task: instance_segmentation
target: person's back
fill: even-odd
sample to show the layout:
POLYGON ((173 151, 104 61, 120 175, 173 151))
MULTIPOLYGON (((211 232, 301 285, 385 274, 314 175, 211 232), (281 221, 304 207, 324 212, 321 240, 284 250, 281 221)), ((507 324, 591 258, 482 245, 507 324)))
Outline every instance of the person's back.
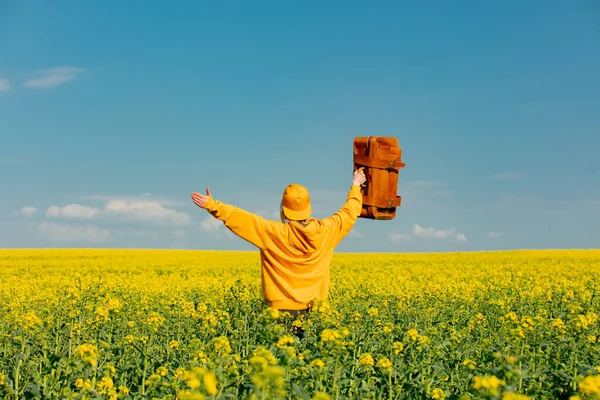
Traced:
POLYGON ((268 220, 237 207, 222 203, 212 198, 207 188, 207 197, 196 193, 191 194, 195 203, 209 212, 216 218, 224 222, 225 226, 237 235, 257 247, 260 251, 263 295, 270 307, 280 310, 306 310, 314 299, 326 299, 328 294, 330 271, 329 267, 335 248, 354 226, 362 207, 362 195, 359 187, 366 179, 360 169, 354 174, 353 182, 344 206, 330 217, 322 219, 309 218, 312 212, 308 191, 300 185, 289 185, 282 196, 281 209, 281 222, 268 220))

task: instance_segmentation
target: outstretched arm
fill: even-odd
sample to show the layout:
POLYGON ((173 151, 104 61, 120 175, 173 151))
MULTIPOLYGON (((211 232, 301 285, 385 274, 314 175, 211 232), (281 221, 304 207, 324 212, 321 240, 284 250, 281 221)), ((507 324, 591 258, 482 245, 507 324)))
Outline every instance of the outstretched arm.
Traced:
POLYGON ((349 232, 354 225, 361 212, 363 196, 360 191, 360 187, 366 180, 362 167, 354 173, 352 185, 349 192, 344 205, 329 218, 333 225, 336 232, 337 242, 341 241, 349 232))
POLYGON ((205 209, 214 217, 224 222, 225 226, 238 236, 259 248, 263 249, 265 245, 265 239, 271 233, 274 228, 273 222, 240 208, 227 204, 221 202, 213 198, 209 189, 206 189, 207 194, 203 195, 194 191, 191 196, 194 203, 200 207, 205 209))

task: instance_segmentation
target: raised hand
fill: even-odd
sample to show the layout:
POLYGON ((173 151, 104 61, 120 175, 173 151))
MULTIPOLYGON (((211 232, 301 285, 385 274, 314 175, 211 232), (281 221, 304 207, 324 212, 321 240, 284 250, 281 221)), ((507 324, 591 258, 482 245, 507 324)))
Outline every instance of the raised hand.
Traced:
POLYGON ((210 191, 207 187, 206 190, 206 195, 201 194, 194 191, 191 195, 193 202, 198 206, 202 208, 206 208, 206 204, 208 201, 212 196, 210 191))
POLYGON ((354 172, 353 179, 353 185, 359 186, 363 184, 366 180, 366 177, 363 170, 364 168, 362 167, 360 168, 354 172))

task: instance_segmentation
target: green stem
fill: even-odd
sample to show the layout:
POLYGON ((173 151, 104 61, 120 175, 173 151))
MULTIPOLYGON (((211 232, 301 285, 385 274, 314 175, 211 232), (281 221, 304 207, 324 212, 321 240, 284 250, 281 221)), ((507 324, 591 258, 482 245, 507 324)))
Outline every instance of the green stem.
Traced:
POLYGON ((332 387, 332 392, 335 392, 335 396, 336 400, 338 399, 339 395, 339 387, 337 386, 338 374, 338 364, 339 358, 336 358, 334 369, 334 373, 332 387))
POLYGON ((147 358, 145 354, 144 355, 143 360, 144 368, 143 366, 142 384, 142 395, 145 395, 145 383, 147 368, 147 358))
POLYGON ((391 400, 393 397, 392 378, 392 372, 390 371, 389 375, 388 373, 388 377, 389 395, 389 399, 391 400))
POLYGON ((17 364, 14 375, 15 387, 15 399, 18 399, 19 397, 19 375, 21 363, 21 358, 19 358, 17 362, 17 364))

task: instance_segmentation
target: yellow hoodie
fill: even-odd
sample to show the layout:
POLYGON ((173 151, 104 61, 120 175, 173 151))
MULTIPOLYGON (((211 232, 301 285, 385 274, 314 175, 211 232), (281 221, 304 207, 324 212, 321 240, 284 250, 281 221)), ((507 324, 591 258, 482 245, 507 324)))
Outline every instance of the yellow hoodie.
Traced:
POLYGON ((315 299, 326 299, 328 294, 330 273, 330 264, 335 248, 350 231, 361 212, 363 198, 359 186, 352 185, 344 206, 331 216, 323 219, 309 219, 307 225, 303 226, 293 221, 288 224, 276 221, 268 220, 240 208, 210 198, 205 207, 214 217, 224 222, 225 226, 238 236, 260 249, 263 296, 272 308, 296 310, 308 308, 311 301, 315 299))

